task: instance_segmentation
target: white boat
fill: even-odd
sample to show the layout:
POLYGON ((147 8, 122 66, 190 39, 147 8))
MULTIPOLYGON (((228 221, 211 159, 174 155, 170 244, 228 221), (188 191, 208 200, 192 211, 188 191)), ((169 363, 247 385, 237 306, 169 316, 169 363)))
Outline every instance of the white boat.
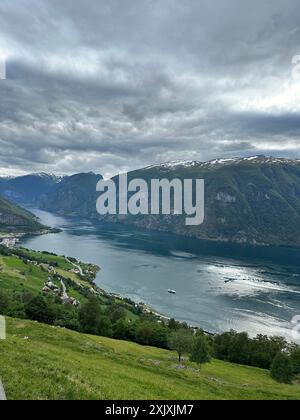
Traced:
POLYGON ((168 289, 168 293, 172 294, 176 294, 178 292, 174 291, 176 290, 168 289))

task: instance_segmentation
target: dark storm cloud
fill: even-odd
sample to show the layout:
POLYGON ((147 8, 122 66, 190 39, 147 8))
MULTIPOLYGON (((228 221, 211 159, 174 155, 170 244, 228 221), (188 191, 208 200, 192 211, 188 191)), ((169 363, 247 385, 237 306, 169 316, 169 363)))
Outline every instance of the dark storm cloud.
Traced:
POLYGON ((185 0, 137 0, 125 1, 73 0, 2 0, 0 4, 0 51, 6 55, 8 80, 0 82, 0 168, 7 173, 27 172, 44 170, 64 173, 93 170, 111 174, 156 162, 175 159, 207 159, 224 156, 270 153, 299 157, 299 130, 300 126, 299 85, 292 78, 291 60, 293 55, 300 54, 299 2, 295 0, 282 0, 243 2, 236 0, 185 0))

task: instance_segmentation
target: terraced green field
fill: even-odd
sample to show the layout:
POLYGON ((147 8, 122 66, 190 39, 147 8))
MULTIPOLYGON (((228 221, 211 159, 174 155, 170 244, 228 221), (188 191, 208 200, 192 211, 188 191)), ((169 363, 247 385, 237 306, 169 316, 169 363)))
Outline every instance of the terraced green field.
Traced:
POLYGON ((30 258, 36 258, 39 264, 40 265, 26 264, 19 258, 14 256, 5 256, 0 254, 0 288, 3 289, 18 291, 39 292, 42 290, 44 284, 47 279, 49 274, 43 270, 40 264, 53 263, 58 265, 55 268, 56 272, 65 278, 73 280, 76 284, 81 284, 86 287, 90 287, 90 285, 78 276, 68 271, 73 268, 72 265, 67 263, 63 257, 55 256, 26 250, 26 252, 30 258))

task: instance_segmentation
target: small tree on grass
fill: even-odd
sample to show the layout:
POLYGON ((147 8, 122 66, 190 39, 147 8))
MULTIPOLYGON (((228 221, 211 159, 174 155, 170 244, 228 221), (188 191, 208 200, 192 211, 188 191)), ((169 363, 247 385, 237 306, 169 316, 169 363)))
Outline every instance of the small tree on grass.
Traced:
POLYGON ((188 353, 191 351, 192 343, 192 333, 188 330, 182 329, 172 333, 169 338, 169 347, 173 350, 177 351, 178 355, 179 362, 181 362, 183 354, 188 353))
POLYGON ((4 292, 0 290, 0 314, 5 314, 9 307, 10 302, 9 301, 8 295, 4 292))
POLYGON ((282 353, 278 353, 276 357, 274 359, 272 363, 271 370, 271 377, 276 381, 280 383, 284 383, 288 384, 292 382, 293 376, 293 370, 292 363, 290 357, 286 354, 282 353))
POLYGON ((98 299, 93 295, 89 300, 80 307, 79 312, 79 320, 81 327, 82 332, 93 334, 98 334, 98 327, 102 314, 98 299))
POLYGON ((209 344, 207 338, 203 335, 196 335, 198 336, 194 337, 192 345, 192 349, 190 357, 190 361, 199 364, 200 366, 211 361, 210 351, 209 344))

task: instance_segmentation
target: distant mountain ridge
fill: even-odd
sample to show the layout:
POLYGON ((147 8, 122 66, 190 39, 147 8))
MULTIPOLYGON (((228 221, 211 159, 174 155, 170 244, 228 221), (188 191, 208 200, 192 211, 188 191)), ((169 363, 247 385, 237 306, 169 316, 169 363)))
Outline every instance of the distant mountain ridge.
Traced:
MULTIPOLYGON (((74 215, 99 220, 132 224, 141 228, 171 232, 182 235, 208 240, 246 244, 269 245, 283 245, 300 246, 300 160, 289 159, 261 156, 254 156, 246 158, 216 159, 208 162, 186 161, 167 162, 160 165, 154 165, 128 173, 128 179, 141 178, 148 182, 152 179, 173 179, 200 178, 205 180, 205 220, 203 225, 190 227, 185 226, 183 217, 174 215, 162 216, 109 216, 102 218, 96 213, 96 185, 101 176, 94 174, 78 174, 74 176, 51 181, 52 185, 46 194, 39 195, 37 190, 33 201, 43 209, 65 215, 74 215)), ((0 182, 0 194, 6 187, 3 178, 0 182)), ((17 177, 15 183, 22 183, 17 177)))
POLYGON ((167 162, 161 163, 163 164, 152 165, 144 168, 144 170, 155 168, 159 168, 171 169, 183 167, 187 168, 192 167, 201 167, 205 168, 218 166, 231 165, 239 165, 243 163, 262 164, 287 164, 296 165, 300 164, 300 159, 294 159, 270 157, 262 155, 258 155, 249 157, 241 158, 221 158, 203 162, 201 161, 187 161, 181 160, 167 162))
POLYGON ((54 183, 46 195, 45 195, 38 200, 39 204, 42 209, 51 211, 59 214, 73 216, 79 216, 88 218, 95 215, 95 208, 98 195, 96 191, 96 186, 99 180, 103 177, 90 172, 91 173, 82 173, 62 178, 59 183, 54 183))
POLYGON ((16 203, 25 204, 38 205, 43 197, 47 195, 51 189, 63 179, 62 177, 58 177, 54 175, 50 175, 45 173, 41 173, 37 174, 31 174, 18 177, 0 178, 0 195, 7 199, 16 203))

